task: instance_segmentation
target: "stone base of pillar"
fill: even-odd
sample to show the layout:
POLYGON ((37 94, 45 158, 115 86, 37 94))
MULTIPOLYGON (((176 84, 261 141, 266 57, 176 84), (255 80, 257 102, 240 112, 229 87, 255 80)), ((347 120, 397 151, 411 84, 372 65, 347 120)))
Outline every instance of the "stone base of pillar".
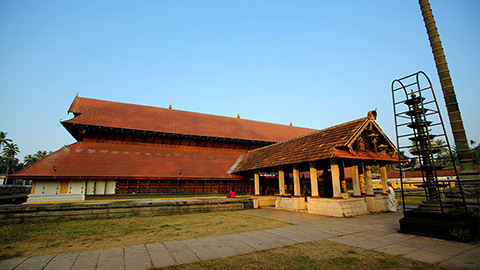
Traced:
POLYGON ((254 198, 254 207, 255 209, 265 207, 273 207, 275 206, 275 202, 276 196, 264 196, 256 195, 252 198, 254 198))
POLYGON ((363 198, 352 198, 341 200, 335 200, 323 198, 309 198, 308 205, 308 213, 328 216, 339 217, 345 217, 361 215, 370 213, 367 210, 367 206, 363 198))
POLYGON ((276 197, 275 204, 275 208, 280 209, 294 211, 298 211, 305 210, 306 208, 306 203, 304 197, 295 197, 291 198, 287 197, 276 197))
POLYGON ((388 196, 368 196, 364 198, 367 206, 367 210, 370 212, 384 212, 388 211, 388 196))

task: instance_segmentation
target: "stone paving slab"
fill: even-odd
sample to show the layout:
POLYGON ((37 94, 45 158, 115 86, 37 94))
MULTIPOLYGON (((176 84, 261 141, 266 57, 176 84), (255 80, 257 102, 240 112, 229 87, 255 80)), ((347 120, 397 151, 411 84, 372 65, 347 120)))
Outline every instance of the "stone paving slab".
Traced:
POLYGON ((231 246, 224 242, 219 239, 217 239, 213 237, 205 237, 203 238, 199 238, 198 240, 207 246, 211 249, 220 257, 226 257, 236 255, 240 253, 240 252, 231 246))
POLYGON ((247 243, 251 246, 256 250, 263 250, 271 248, 269 246, 269 245, 260 240, 256 238, 255 237, 251 232, 246 232, 248 233, 241 233, 236 235, 238 240, 244 242, 242 243, 247 243))
POLYGON ((309 241, 309 237, 300 232, 295 231, 297 230, 292 229, 289 227, 283 227, 279 228, 271 229, 267 230, 267 231, 273 234, 284 237, 291 240, 296 243, 308 242, 309 241))
MULTIPOLYGON (((404 254, 404 257, 409 258, 415 259, 423 261, 430 263, 441 263, 452 258, 454 258, 458 255, 465 253, 476 248, 472 248, 472 245, 468 244, 460 243, 453 242, 440 239, 430 239, 426 237, 420 237, 425 238, 423 243, 418 241, 416 238, 415 241, 406 241, 409 242, 417 243, 417 247, 423 247, 414 251, 404 254), (432 241, 436 243, 435 245, 432 245, 432 241)), ((475 259, 480 262, 480 255, 475 259)))
POLYGON ((342 236, 341 236, 329 239, 328 240, 339 243, 344 244, 355 246, 357 247, 359 244, 365 241, 365 238, 356 236, 354 235, 344 235, 342 236))
MULTIPOLYGON (((472 249, 471 245, 464 245, 463 243, 453 244, 452 243, 448 241, 443 241, 445 242, 440 245, 433 246, 431 245, 427 245, 421 250, 423 250, 444 254, 447 259, 449 255, 452 257, 465 252, 471 249, 472 249)), ((480 260, 480 256, 478 259, 480 260)))
POLYGON ((335 228, 330 228, 327 226, 317 225, 317 226, 308 224, 310 225, 303 225, 300 227, 304 228, 303 231, 307 230, 310 228, 315 228, 309 232, 314 232, 317 234, 330 236, 332 237, 341 236, 345 234, 345 232, 340 231, 335 228))
MULTIPOLYGON (((380 237, 372 239, 364 238, 363 239, 365 240, 358 242, 356 246, 359 247, 369 249, 374 249, 390 245, 393 243, 397 243, 393 241, 393 240, 385 238, 380 237)), ((401 240, 397 240, 397 242, 399 241, 403 241, 401 240)))
POLYGON ((19 258, 6 260, 0 261, 0 269, 10 270, 13 269, 28 259, 28 257, 23 257, 25 258, 19 258))
POLYGON ((241 253, 245 253, 254 252, 255 250, 254 248, 246 243, 243 242, 236 239, 235 235, 223 235, 221 236, 215 236, 214 238, 220 239, 222 241, 227 243, 234 248, 241 254, 241 253))
POLYGON ((288 245, 295 244, 295 242, 294 241, 284 237, 280 235, 275 234, 263 231, 257 231, 255 232, 251 232, 251 236, 253 236, 259 240, 267 244, 270 248, 274 248, 283 246, 288 245))
POLYGON ((414 252, 415 251, 421 249, 419 248, 412 247, 406 246, 400 246, 396 244, 392 244, 392 245, 383 246, 373 249, 377 251, 382 252, 393 255, 402 255, 414 252))
POLYGON ((260 250, 266 249, 264 243, 262 242, 258 242, 257 244, 257 240, 247 237, 249 236, 237 234, 233 234, 231 235, 225 236, 232 240, 232 243, 239 243, 237 246, 239 245, 243 247, 243 251, 246 252, 254 252, 260 250))
POLYGON ((475 270, 476 270, 480 269, 480 247, 477 246, 477 247, 469 250, 439 264, 441 265, 441 266, 452 269, 475 270))
POLYGON ((124 248, 125 260, 125 269, 128 270, 143 270, 145 269, 153 266, 151 262, 149 254, 145 245, 136 245, 132 246, 129 246, 124 248))
POLYGON ((292 228, 290 227, 280 227, 282 228, 278 228, 267 230, 265 231, 278 235, 282 236, 291 240, 297 243, 303 243, 305 242, 316 241, 312 239, 315 239, 319 240, 323 237, 314 234, 312 233, 307 233, 300 231, 297 230, 297 227, 292 228))
POLYGON ((101 250, 94 250, 92 251, 87 251, 81 252, 77 258, 76 259, 71 269, 72 270, 84 270, 95 269, 100 255, 101 250))
POLYGON ((213 250, 209 247, 208 243, 205 243, 205 241, 201 241, 198 239, 189 239, 187 240, 183 240, 182 242, 190 248, 200 260, 206 260, 219 258, 219 255, 213 250))
POLYGON ((124 249, 121 247, 117 247, 115 248, 111 248, 102 250, 100 253, 96 269, 101 270, 114 270, 125 269, 124 258, 124 249))
POLYGON ((262 231, 257 231, 256 233, 261 236, 259 237, 264 237, 266 238, 274 241, 274 243, 278 243, 281 246, 296 244, 296 242, 282 235, 275 234, 270 231, 266 230, 262 231))
POLYGON ((425 262, 432 264, 434 264, 442 262, 446 259, 444 254, 433 252, 428 250, 424 250, 420 249, 410 253, 402 255, 406 258, 413 259, 425 262))
POLYGON ((306 237, 312 239, 309 241, 316 241, 341 235, 340 233, 338 234, 333 234, 329 232, 322 232, 320 228, 322 227, 316 227, 300 225, 296 227, 294 231, 298 236, 302 235, 306 237))
POLYGON ((40 270, 44 268, 55 256, 56 255, 42 255, 44 256, 32 257, 31 257, 26 260, 17 267, 16 266, 15 270, 40 270))
POLYGON ((68 269, 71 269, 73 265, 80 253, 81 252, 77 252, 73 253, 65 253, 56 255, 43 269, 44 270, 68 269))
POLYGON ((407 241, 411 239, 416 236, 410 234, 406 234, 395 232, 396 233, 391 233, 382 235, 381 237, 385 239, 390 240, 393 242, 397 242, 398 243, 403 241, 407 241))
POLYGON ((313 221, 317 220, 319 216, 306 213, 307 212, 296 212, 280 210, 272 209, 254 209, 250 210, 246 210, 243 212, 258 215, 268 218, 294 224, 304 223, 309 221, 313 221), (261 210, 263 212, 257 212, 257 210, 261 210))
POLYGON ((188 246, 186 246, 183 242, 175 240, 175 241, 164 242, 165 247, 167 248, 177 263, 187 263, 199 260, 199 259, 188 246))
POLYGON ((163 243, 156 243, 152 244, 147 244, 145 245, 149 253, 151 260, 152 263, 154 267, 162 267, 170 265, 177 263, 176 262, 174 258, 170 252, 163 243))

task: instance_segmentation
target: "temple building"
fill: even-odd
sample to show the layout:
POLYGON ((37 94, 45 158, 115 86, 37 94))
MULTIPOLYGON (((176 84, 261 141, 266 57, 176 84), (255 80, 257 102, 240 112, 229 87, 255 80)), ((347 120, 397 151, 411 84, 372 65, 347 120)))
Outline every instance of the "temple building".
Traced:
POLYGON ((24 179, 33 181, 32 192, 27 202, 43 201, 84 200, 86 195, 180 193, 208 193, 227 192, 233 186, 241 193, 253 193, 253 182, 250 178, 229 173, 230 169, 243 154, 250 150, 309 133, 315 130, 242 119, 210 115, 170 109, 136 105, 85 98, 76 96, 68 111, 74 117, 61 123, 78 142, 64 147, 22 170, 8 177, 12 179, 24 179))
POLYGON ((189 193, 224 193, 234 186, 239 193, 255 195, 257 206, 268 206, 295 211, 302 211, 333 216, 351 216, 386 210, 387 197, 373 193, 371 166, 379 166, 383 195, 387 192, 387 164, 397 162, 396 149, 377 124, 375 111, 369 112, 368 116, 321 130, 317 130, 262 122, 169 109, 83 98, 76 96, 68 111, 74 117, 61 123, 78 142, 64 147, 9 177, 33 181, 32 191, 27 202, 84 200, 86 195, 189 193), (346 171, 350 177, 347 182, 346 171))

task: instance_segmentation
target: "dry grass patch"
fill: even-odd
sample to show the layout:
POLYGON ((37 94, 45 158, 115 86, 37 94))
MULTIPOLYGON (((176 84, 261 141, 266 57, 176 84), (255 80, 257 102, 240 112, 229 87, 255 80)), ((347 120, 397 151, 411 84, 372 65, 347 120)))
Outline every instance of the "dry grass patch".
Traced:
POLYGON ((438 269, 446 269, 439 266, 404 258, 400 256, 396 256, 346 245, 326 240, 318 241, 298 244, 267 250, 217 259, 170 266, 162 268, 150 268, 153 269, 171 270, 186 269, 228 269, 291 270, 301 269, 305 270, 309 269, 314 270, 326 269, 337 270, 350 269, 354 270, 359 269, 365 269, 369 270, 376 269, 438 269))
POLYGON ((200 213, 193 214, 146 217, 135 217, 108 219, 63 221, 0 225, 0 260, 18 257, 34 256, 67 252, 73 252, 160 242, 245 232, 286 226, 288 223, 251 215, 241 211, 226 212, 200 213))

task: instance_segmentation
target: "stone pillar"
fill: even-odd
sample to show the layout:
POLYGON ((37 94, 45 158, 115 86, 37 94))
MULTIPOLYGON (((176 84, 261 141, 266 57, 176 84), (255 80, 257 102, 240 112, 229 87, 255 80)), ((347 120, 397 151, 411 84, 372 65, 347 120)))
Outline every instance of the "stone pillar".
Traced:
POLYGON ((294 196, 292 197, 301 197, 300 186, 300 182, 299 165, 297 164, 293 164, 293 174, 294 196))
POLYGON ((331 175, 332 179, 333 195, 332 199, 342 199, 341 194, 341 189, 340 176, 339 167, 337 163, 332 162, 331 165, 331 175))
POLYGON ((255 196, 260 196, 260 190, 259 179, 259 175, 257 170, 255 170, 254 173, 254 184, 255 192, 255 196))
POLYGON ((353 197, 361 197, 360 184, 359 180, 358 165, 357 167, 356 165, 351 167, 352 181, 354 193, 353 197))
POLYGON ((364 170, 363 165, 362 165, 358 167, 359 173, 359 179, 361 194, 362 196, 366 195, 365 183, 364 170))
POLYGON ((387 183, 388 179, 387 174, 387 169, 385 165, 382 165, 380 168, 381 180, 383 193, 382 191, 383 196, 384 195, 388 195, 388 188, 387 183))
POLYGON ((315 162, 310 162, 310 171, 311 189, 312 191, 311 198, 320 198, 318 192, 318 182, 317 171, 315 167, 315 162))
POLYGON ((285 194, 285 183, 284 178, 285 180, 284 174, 284 170, 283 166, 279 166, 278 170, 279 188, 279 195, 282 196, 285 194))
POLYGON ((371 166, 365 166, 365 173, 366 191, 366 195, 369 196, 375 196, 374 193, 372 180, 371 171, 371 166))
POLYGON ((338 164, 339 170, 339 174, 341 186, 341 192, 346 193, 347 193, 347 188, 345 174, 345 170, 343 162, 342 162, 338 164))

